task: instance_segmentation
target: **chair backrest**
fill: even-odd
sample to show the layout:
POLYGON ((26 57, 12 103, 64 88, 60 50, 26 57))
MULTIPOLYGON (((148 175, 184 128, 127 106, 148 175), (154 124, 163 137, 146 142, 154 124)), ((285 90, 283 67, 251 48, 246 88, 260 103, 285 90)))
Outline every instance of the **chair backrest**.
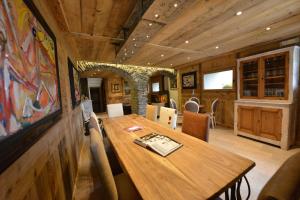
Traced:
POLYGON ((98 119, 95 113, 93 111, 91 114, 91 117, 89 121, 89 129, 94 128, 100 133, 100 135, 102 138, 103 140, 103 135, 99 124, 98 121, 98 119))
POLYGON ((110 118, 115 117, 124 116, 123 106, 122 103, 118 103, 116 104, 108 104, 107 107, 108 117, 110 118))
POLYGON ((91 141, 91 145, 90 147, 93 159, 97 168, 97 171, 101 180, 102 188, 103 199, 113 200, 117 200, 118 198, 118 194, 116 185, 114 179, 105 150, 104 145, 101 139, 99 134, 96 130, 96 129, 92 128, 91 130, 90 128, 91 141))
POLYGON ((262 190, 261 191, 258 197, 258 200, 262 200, 285 199, 294 199, 292 200, 300 199, 300 152, 299 152, 287 159, 285 162, 271 178, 266 184, 262 190))
POLYGON ((189 101, 186 102, 184 106, 185 110, 188 111, 198 113, 199 111, 199 104, 194 101, 189 100, 189 101))
POLYGON ((176 110, 171 108, 163 107, 161 107, 160 110, 160 114, 159 123, 167 127, 169 127, 175 129, 177 124, 176 125, 177 121, 177 117, 176 110))
POLYGON ((193 101, 200 105, 200 100, 196 97, 192 97, 188 100, 193 101))
POLYGON ((187 111, 185 111, 184 110, 183 115, 182 132, 190 135, 200 139, 207 142, 208 140, 209 130, 209 126, 210 122, 209 119, 209 115, 205 114, 195 113, 187 111))
POLYGON ((211 107, 211 111, 213 115, 215 112, 216 112, 219 101, 219 99, 217 98, 212 102, 211 107))
POLYGON ((158 116, 157 110, 158 110, 157 106, 151 105, 147 105, 146 108, 146 118, 152 121, 157 121, 157 114, 158 116))
POLYGON ((177 105, 175 100, 171 98, 170 101, 170 108, 172 108, 176 110, 177 110, 177 105))

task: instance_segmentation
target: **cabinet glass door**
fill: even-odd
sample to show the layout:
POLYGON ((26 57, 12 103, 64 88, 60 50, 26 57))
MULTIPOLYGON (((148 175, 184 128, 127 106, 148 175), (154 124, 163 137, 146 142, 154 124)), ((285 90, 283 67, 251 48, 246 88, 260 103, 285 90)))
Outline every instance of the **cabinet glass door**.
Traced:
POLYGON ((250 61, 245 61, 241 63, 241 80, 240 78, 241 84, 241 95, 242 97, 251 98, 257 98, 258 96, 258 90, 259 78, 258 69, 259 71, 258 64, 258 60, 252 60, 250 61))
POLYGON ((272 56, 264 58, 263 57, 264 69, 264 97, 269 98, 283 99, 287 95, 286 88, 286 83, 288 71, 287 72, 286 58, 287 54, 279 54, 272 56))

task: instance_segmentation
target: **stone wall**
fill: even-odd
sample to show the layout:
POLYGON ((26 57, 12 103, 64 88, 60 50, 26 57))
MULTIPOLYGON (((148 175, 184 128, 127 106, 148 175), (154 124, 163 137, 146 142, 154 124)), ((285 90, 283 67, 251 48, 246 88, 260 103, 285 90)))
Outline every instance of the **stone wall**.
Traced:
POLYGON ((131 86, 131 102, 132 112, 141 115, 145 115, 146 111, 146 107, 148 100, 148 95, 147 97, 148 89, 148 82, 150 77, 154 75, 160 74, 165 75, 171 77, 175 77, 176 75, 173 69, 164 68, 146 67, 129 65, 113 64, 102 63, 86 62, 81 61, 77 63, 79 67, 83 71, 107 71, 112 72, 122 77, 127 81, 128 81, 131 86))

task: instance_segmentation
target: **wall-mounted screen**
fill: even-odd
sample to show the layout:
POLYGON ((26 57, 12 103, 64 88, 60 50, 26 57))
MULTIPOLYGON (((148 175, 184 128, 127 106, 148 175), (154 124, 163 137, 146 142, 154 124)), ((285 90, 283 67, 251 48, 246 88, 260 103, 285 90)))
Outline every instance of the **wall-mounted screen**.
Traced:
POLYGON ((152 92, 159 92, 160 91, 159 82, 154 82, 156 83, 152 83, 152 92))
POLYGON ((228 89, 232 89, 233 87, 233 70, 225 70, 227 71, 223 71, 212 73, 210 73, 204 74, 204 90, 217 90, 228 89))

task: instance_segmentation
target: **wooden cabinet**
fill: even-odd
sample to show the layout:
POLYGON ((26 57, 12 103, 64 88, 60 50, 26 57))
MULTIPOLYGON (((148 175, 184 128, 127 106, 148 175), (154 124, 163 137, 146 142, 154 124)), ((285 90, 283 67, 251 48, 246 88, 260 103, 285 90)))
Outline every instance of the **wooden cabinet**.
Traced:
POLYGON ((235 101, 234 126, 235 135, 241 135, 275 145, 279 146, 283 149, 288 149, 295 141, 295 123, 297 115, 296 109, 298 104, 299 78, 299 68, 300 48, 297 46, 275 50, 273 51, 238 59, 237 64, 238 89, 237 100, 235 101))
POLYGON ((240 98, 247 98, 251 99, 255 98, 262 99, 269 99, 280 100, 288 98, 288 91, 289 69, 289 61, 288 63, 289 53, 285 52, 255 58, 247 59, 240 62, 240 76, 240 98))
POLYGON ((279 141, 281 140, 282 124, 282 109, 266 108, 261 107, 243 106, 239 106, 238 109, 238 130, 250 134, 257 136, 279 141))

